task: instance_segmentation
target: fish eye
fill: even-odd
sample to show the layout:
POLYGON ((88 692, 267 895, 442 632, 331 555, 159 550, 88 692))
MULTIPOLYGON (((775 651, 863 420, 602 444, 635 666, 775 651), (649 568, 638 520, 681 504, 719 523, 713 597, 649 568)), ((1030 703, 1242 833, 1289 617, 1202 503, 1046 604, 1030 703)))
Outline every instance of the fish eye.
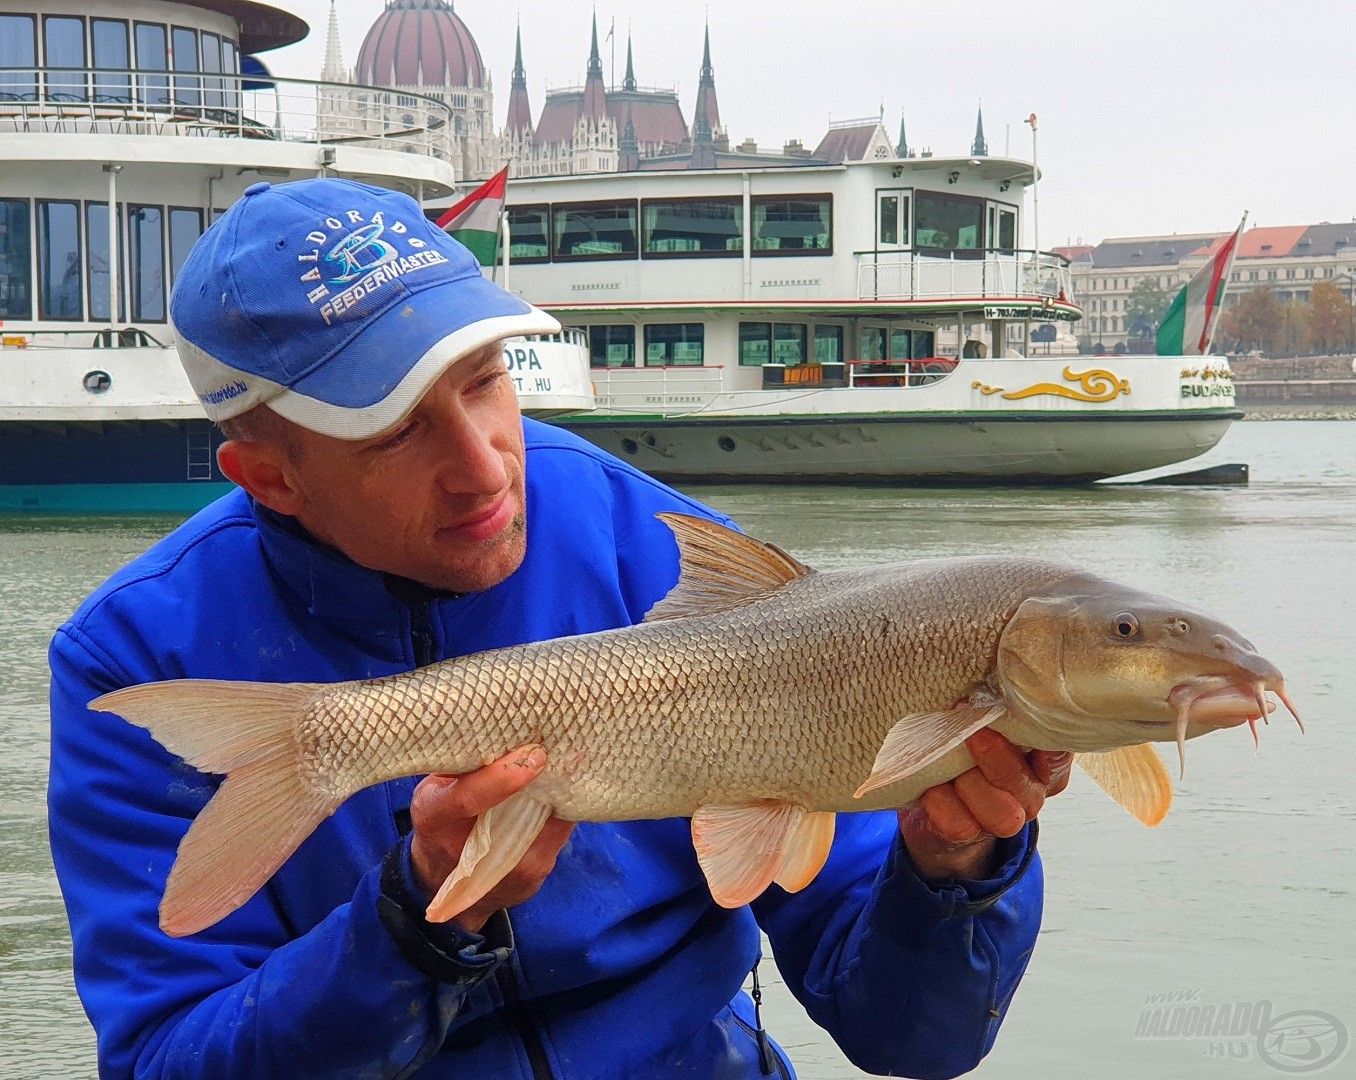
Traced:
POLYGON ((1132 613, 1124 612, 1115 616, 1113 623, 1116 635, 1122 639, 1131 639, 1139 636, 1140 628, 1138 619, 1132 613))

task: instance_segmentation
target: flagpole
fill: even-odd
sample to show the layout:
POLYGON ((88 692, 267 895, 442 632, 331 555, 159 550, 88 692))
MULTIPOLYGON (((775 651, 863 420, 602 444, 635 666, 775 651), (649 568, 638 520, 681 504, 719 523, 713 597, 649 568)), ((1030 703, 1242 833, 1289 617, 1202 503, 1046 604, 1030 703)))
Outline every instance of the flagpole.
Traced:
POLYGON ((511 257, 509 224, 505 207, 501 209, 500 218, 500 229, 503 260, 502 265, 503 271, 502 286, 505 291, 510 291, 510 271, 511 257))
POLYGON ((1248 211, 1244 211, 1236 235, 1236 240, 1230 253, 1228 261, 1221 276, 1222 286, 1215 316, 1208 330, 1205 347, 1202 351, 1202 355, 1209 355, 1213 346, 1214 337, 1224 309, 1224 301, 1229 288, 1232 267, 1237 255, 1243 233, 1245 229, 1248 211))

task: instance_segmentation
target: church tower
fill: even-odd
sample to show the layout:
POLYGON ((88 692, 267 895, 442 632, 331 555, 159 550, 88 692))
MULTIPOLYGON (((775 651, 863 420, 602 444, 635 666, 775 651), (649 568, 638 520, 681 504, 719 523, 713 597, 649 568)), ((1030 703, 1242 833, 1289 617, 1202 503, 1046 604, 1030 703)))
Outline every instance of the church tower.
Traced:
POLYGON ((971 149, 971 155, 975 157, 984 157, 989 153, 983 127, 982 105, 978 109, 975 133, 971 149))

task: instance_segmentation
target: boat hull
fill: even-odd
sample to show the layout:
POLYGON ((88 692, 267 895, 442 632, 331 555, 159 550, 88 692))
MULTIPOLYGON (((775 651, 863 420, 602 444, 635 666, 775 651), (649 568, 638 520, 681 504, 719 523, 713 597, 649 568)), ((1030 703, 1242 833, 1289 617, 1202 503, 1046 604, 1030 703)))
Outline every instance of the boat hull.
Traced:
POLYGON ((1230 408, 1152 413, 1053 414, 991 413, 964 415, 824 416, 668 418, 652 423, 609 416, 562 418, 554 422, 662 480, 677 483, 795 483, 808 481, 874 484, 1038 484, 1087 482, 1177 463, 1197 456, 1215 446, 1240 413, 1230 408))

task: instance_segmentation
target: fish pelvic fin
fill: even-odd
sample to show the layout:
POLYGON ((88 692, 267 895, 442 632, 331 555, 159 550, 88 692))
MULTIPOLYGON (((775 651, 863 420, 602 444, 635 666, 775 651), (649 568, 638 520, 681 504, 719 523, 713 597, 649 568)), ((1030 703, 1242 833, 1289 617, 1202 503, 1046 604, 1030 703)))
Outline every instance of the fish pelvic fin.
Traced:
POLYGON ((887 734, 875 760, 871 774, 853 794, 859 799, 870 792, 905 779, 932 764, 964 742, 970 736, 1001 718, 1005 712, 1004 705, 985 700, 974 704, 963 704, 951 710, 925 714, 912 714, 896 722, 887 734))
POLYGON ((528 788, 519 792, 481 814, 474 825, 455 869, 445 880, 425 911, 428 922, 446 922, 475 904, 493 889, 520 862, 547 822, 552 809, 533 796, 528 788))
POLYGON ((1148 743, 1097 753, 1077 753, 1075 760, 1085 773, 1117 803, 1148 827, 1157 826, 1167 815, 1173 797, 1171 777, 1156 750, 1148 743))
POLYGON ((657 515, 673 532, 679 548, 681 568, 680 580, 670 593, 647 612, 645 622, 710 614, 734 608, 769 595, 792 582, 815 572, 774 545, 763 542, 706 519, 678 513, 665 512, 657 515))
POLYGON ((322 687, 317 684, 260 684, 201 680, 181 680, 136 686, 107 694, 91 702, 90 709, 114 713, 147 730, 162 746, 202 772, 226 774, 225 781, 192 823, 179 846, 160 907, 160 927, 174 938, 193 934, 219 921, 248 901, 340 802, 332 793, 314 790, 302 776, 295 726, 322 687))
POLYGON ((836 816, 828 812, 812 812, 791 803, 771 800, 743 806, 703 806, 692 817, 692 834, 697 857, 715 901, 724 908, 736 908, 753 901, 774 881, 789 892, 799 891, 811 882, 827 860, 834 835, 836 816))

